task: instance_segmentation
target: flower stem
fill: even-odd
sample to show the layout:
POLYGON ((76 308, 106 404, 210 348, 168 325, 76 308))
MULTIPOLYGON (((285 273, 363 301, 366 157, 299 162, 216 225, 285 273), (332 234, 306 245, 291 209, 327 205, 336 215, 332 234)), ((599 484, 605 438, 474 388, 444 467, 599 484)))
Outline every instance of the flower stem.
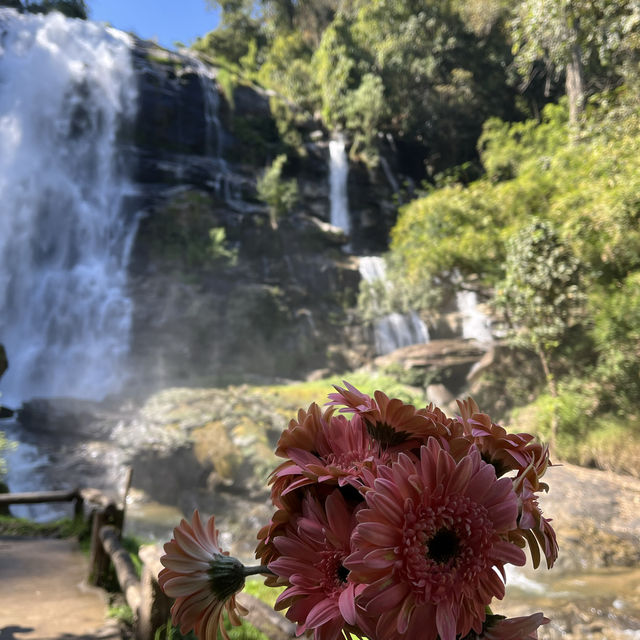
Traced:
POLYGON ((253 575, 263 574, 276 575, 265 565, 259 565, 257 566, 253 566, 249 567, 245 566, 243 569, 243 573, 245 577, 253 575))

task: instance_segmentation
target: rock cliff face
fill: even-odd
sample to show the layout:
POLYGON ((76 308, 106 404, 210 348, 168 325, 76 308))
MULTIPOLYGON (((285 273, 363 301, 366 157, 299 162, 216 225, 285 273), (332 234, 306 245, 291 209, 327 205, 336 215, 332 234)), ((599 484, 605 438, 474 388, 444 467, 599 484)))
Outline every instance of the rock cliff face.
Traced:
POLYGON ((139 81, 139 111, 135 121, 122 137, 137 190, 129 202, 130 213, 142 216, 130 263, 130 291, 135 307, 131 357, 133 366, 152 386, 189 382, 216 382, 259 377, 299 377, 317 369, 340 371, 361 364, 366 350, 360 329, 350 318, 349 310, 355 306, 359 279, 356 262, 343 249, 349 240, 352 251, 367 252, 384 250, 393 219, 392 192, 387 180, 356 166, 350 174, 349 197, 354 202, 351 239, 329 224, 328 134, 311 121, 300 130, 302 146, 289 149, 279 135, 265 91, 238 85, 226 96, 216 81, 217 71, 190 57, 161 49, 150 43, 138 41, 133 51, 139 81), (256 196, 256 181, 266 165, 282 152, 288 152, 287 177, 297 178, 301 197, 298 207, 272 230, 266 208, 256 196))

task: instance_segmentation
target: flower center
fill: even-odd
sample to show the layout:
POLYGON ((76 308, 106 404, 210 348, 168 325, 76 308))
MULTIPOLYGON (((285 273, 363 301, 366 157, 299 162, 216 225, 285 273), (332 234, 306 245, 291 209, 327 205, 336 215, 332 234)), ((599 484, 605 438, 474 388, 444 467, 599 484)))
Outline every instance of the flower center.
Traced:
POLYGON ((341 564, 338 568, 337 571, 337 575, 338 579, 340 582, 345 583, 350 572, 348 569, 341 564))
POLYGON ((367 431, 370 437, 380 445, 383 449, 401 444, 409 438, 409 434, 404 431, 400 431, 385 423, 378 422, 374 423, 367 421, 367 431))
POLYGON ((418 602, 425 601, 437 603, 464 589, 475 588, 482 575, 491 568, 490 553, 495 533, 485 507, 474 502, 462 494, 438 497, 432 496, 431 504, 417 504, 407 501, 404 516, 403 541, 399 551, 402 558, 402 571, 404 578, 410 585, 418 602))
POLYGON ((435 534, 427 544, 427 557, 439 564, 445 564, 454 558, 458 552, 460 544, 457 534, 453 529, 441 528, 435 534))
POLYGON ((342 552, 335 550, 325 550, 322 554, 322 558, 320 562, 320 567, 323 577, 320 585, 324 592, 328 595, 337 591, 341 591, 347 581, 349 570, 343 565, 344 555, 342 552))

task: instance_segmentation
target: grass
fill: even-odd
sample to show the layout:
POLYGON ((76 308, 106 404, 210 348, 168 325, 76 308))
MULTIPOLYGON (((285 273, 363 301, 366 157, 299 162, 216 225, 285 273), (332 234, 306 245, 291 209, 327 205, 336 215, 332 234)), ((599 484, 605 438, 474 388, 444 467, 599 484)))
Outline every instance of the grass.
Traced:
POLYGON ((380 390, 390 397, 396 397, 406 402, 416 405, 425 404, 426 400, 423 394, 416 392, 415 388, 399 383, 395 377, 383 374, 358 371, 337 375, 311 382, 297 382, 280 385, 253 387, 252 390, 257 394, 267 395, 274 398, 279 404, 295 410, 299 407, 305 407, 314 402, 323 405, 327 400, 328 394, 334 392, 333 385, 345 386, 342 381, 346 380, 364 393, 372 395, 375 390, 380 390))
POLYGON ((76 521, 70 518, 65 518, 50 522, 44 523, 37 523, 24 518, 19 518, 11 516, 0 515, 0 535, 23 537, 69 538, 76 537, 82 542, 89 539, 89 527, 87 523, 83 521, 76 521))
POLYGON ((132 628, 134 624, 134 615, 132 609, 125 603, 119 603, 108 606, 107 615, 110 618, 114 618, 128 627, 132 628))
POLYGON ((286 587, 269 587, 265 585, 262 578, 258 577, 246 579, 244 591, 266 603, 273 608, 277 598, 284 589, 286 587))
MULTIPOLYGON (((226 615, 224 625, 230 640, 269 640, 269 638, 249 623, 245 621, 239 627, 235 627, 230 624, 226 615)), ((192 631, 184 635, 180 633, 179 629, 173 626, 169 619, 166 624, 156 631, 154 640, 198 640, 192 631)), ((218 631, 218 640, 223 640, 222 634, 218 631)))

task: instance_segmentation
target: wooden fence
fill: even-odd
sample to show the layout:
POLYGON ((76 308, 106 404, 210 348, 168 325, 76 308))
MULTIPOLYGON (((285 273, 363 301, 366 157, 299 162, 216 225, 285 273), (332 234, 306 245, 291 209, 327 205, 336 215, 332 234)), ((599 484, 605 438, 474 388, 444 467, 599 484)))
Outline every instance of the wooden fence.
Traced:
MULTIPOLYGON (((160 588, 157 579, 162 566, 159 560, 163 552, 158 545, 143 545, 138 552, 143 565, 140 578, 129 554, 122 545, 122 536, 127 496, 131 481, 131 470, 127 474, 125 492, 121 502, 117 502, 95 489, 77 489, 69 491, 53 491, 0 494, 0 507, 15 504, 31 504, 57 502, 74 502, 74 519, 85 519, 85 512, 91 523, 91 538, 88 582, 99 587, 105 586, 112 565, 121 589, 134 615, 134 630, 136 640, 154 640, 157 631, 167 624, 172 602, 160 588)), ((295 637, 295 626, 260 600, 243 592, 237 599, 250 610, 247 620, 272 640, 290 640, 295 637)))

